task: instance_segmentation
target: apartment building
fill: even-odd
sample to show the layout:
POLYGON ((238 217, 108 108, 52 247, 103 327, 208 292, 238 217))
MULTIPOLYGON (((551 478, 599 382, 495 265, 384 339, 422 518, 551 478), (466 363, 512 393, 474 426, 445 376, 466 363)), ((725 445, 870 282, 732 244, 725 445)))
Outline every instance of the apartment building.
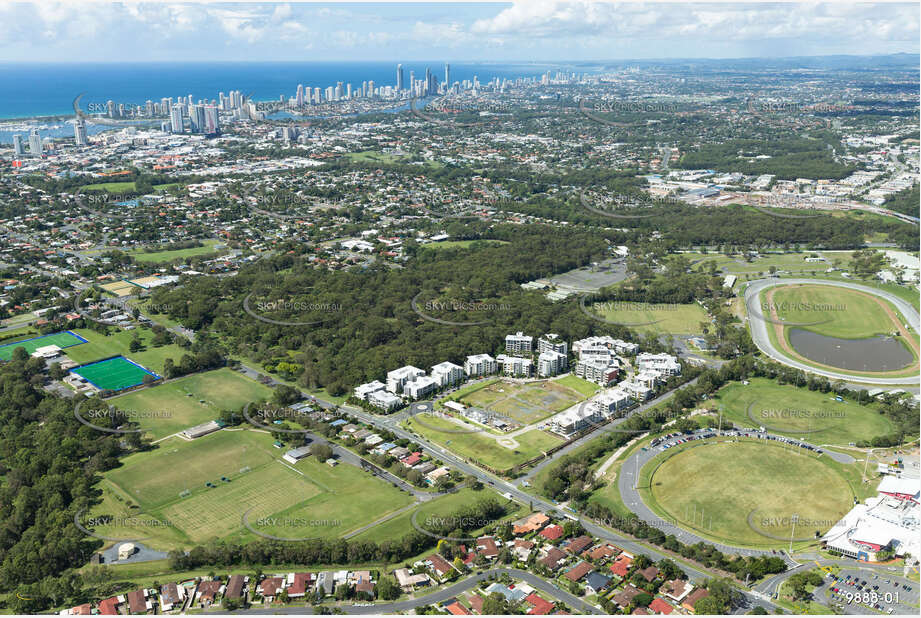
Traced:
POLYGON ((551 350, 547 350, 539 354, 537 365, 538 367, 538 375, 542 377, 549 377, 557 375, 567 369, 567 354, 551 350))
POLYGON ((558 352, 558 353, 566 355, 568 351, 567 343, 560 338, 558 334, 548 333, 538 339, 538 352, 541 353, 548 351, 558 352))
POLYGON ((456 384, 463 381, 465 377, 464 368, 452 363, 446 361, 433 366, 431 370, 431 377, 435 379, 440 387, 456 384))
POLYGON ((406 366, 387 373, 387 385, 386 389, 392 393, 399 394, 403 392, 403 389, 406 384, 413 381, 419 377, 425 375, 425 371, 412 366, 406 366))
POLYGON ((504 375, 518 377, 530 377, 533 370, 533 364, 531 360, 515 356, 499 355, 496 360, 499 365, 501 365, 504 375))
POLYGON ((509 354, 518 356, 525 355, 530 355, 533 349, 533 337, 525 335, 520 331, 513 335, 507 335, 505 339, 506 347, 506 353, 509 354))
POLYGON ((653 370, 658 371, 666 376, 673 376, 681 374, 681 367, 676 357, 668 354, 658 354, 642 353, 637 355, 636 360, 636 365, 638 370, 653 370))
POLYGON ((488 354, 480 354, 468 356, 463 367, 465 373, 470 377, 490 375, 498 372, 498 362, 488 354))
POLYGON ((609 364, 608 360, 600 359, 582 359, 577 362, 575 369, 575 375, 604 387, 608 386, 615 382, 619 374, 619 366, 615 359, 615 364, 609 364))
POLYGON ((404 392, 409 398, 417 400, 435 392, 439 387, 439 381, 433 377, 423 375, 410 382, 406 382, 403 387, 404 392))

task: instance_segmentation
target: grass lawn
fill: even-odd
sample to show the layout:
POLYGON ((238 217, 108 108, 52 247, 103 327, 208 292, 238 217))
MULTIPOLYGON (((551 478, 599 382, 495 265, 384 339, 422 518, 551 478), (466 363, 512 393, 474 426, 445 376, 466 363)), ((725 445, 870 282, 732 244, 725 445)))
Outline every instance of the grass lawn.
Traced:
POLYGON ((98 191, 103 190, 112 193, 120 193, 136 191, 136 183, 133 181, 123 182, 111 182, 90 184, 80 187, 79 191, 98 191))
POLYGON ((213 253, 220 251, 216 247, 221 241, 211 239, 203 241, 203 246, 183 249, 167 250, 148 252, 141 249, 133 250, 129 252, 136 262, 146 263, 163 262, 169 262, 173 260, 180 259, 213 253))
POLYGON ((768 306, 762 293, 762 307, 776 308, 778 318, 790 323, 800 323, 823 322, 820 324, 799 327, 826 336, 849 339, 860 339, 891 333, 896 328, 892 320, 881 307, 874 297, 864 293, 839 287, 819 284, 820 285, 790 285, 776 288, 768 306))
POLYGON ((172 344, 156 347, 150 344, 153 334, 151 330, 144 328, 138 328, 129 332, 109 326, 110 335, 106 336, 90 329, 75 329, 71 331, 87 340, 87 342, 64 350, 64 354, 78 364, 83 365, 106 358, 119 355, 124 356, 160 375, 164 375, 163 369, 166 358, 171 358, 178 364, 185 351, 177 345, 172 344), (129 346, 136 332, 144 347, 139 351, 131 352, 129 346))
MULTIPOLYGON (((356 536, 353 540, 380 542, 384 540, 398 541, 413 530, 411 521, 414 513, 418 513, 416 523, 424 528, 427 517, 447 517, 486 498, 494 498, 506 506, 508 513, 503 519, 516 519, 524 516, 527 507, 517 502, 509 501, 486 486, 478 490, 463 488, 458 491, 421 504, 379 525, 356 536)), ((466 536, 475 536, 482 528, 464 534, 466 536)))
POLYGON ((523 425, 533 424, 583 401, 587 396, 581 391, 586 388, 584 384, 571 385, 563 380, 543 380, 534 382, 520 383, 503 380, 491 383, 460 397, 459 401, 466 405, 489 409, 508 417, 523 425))
POLYGON ((221 368, 216 370, 190 375, 169 382, 111 399, 109 403, 124 411, 137 412, 137 420, 153 439, 158 439, 219 417, 222 410, 238 410, 247 403, 270 399, 273 390, 228 368, 221 368))
POLYGON ((775 381, 764 378, 753 378, 748 385, 734 382, 723 387, 707 404, 722 409, 724 418, 741 427, 767 426, 771 432, 797 438, 803 438, 815 444, 843 445, 888 434, 893 430, 892 423, 872 407, 864 406, 852 401, 836 402, 833 395, 789 385, 779 385, 775 381))
POLYGON ((489 437, 482 432, 474 433, 449 433, 438 429, 457 430, 459 426, 450 421, 427 415, 424 421, 427 426, 423 426, 414 419, 408 419, 403 425, 420 435, 444 446, 449 450, 465 458, 478 461, 498 470, 506 470, 538 456, 541 452, 562 442, 562 439, 540 430, 535 429, 513 438, 520 444, 517 448, 513 449, 502 446, 496 439, 489 437))
POLYGON ((594 383, 574 375, 568 375, 555 381, 556 383, 566 387, 577 391, 586 398, 588 398, 595 394, 601 387, 594 383))
POLYGON ((827 532, 851 507, 854 493, 848 481, 827 458, 797 453, 795 449, 761 441, 694 442, 671 450, 646 465, 640 472, 640 490, 645 503, 661 516, 708 537, 735 545, 769 547, 786 547, 792 531, 792 515, 797 514, 800 520, 794 539, 811 538, 815 531, 827 532))
POLYGON ((684 304, 656 304, 633 302, 610 301, 591 304, 593 311, 606 320, 623 324, 640 332, 660 334, 701 334, 701 322, 709 323, 709 318, 705 310, 696 303, 684 304))
POLYGON ((134 454, 126 458, 123 466, 106 473, 103 482, 111 496, 119 495, 122 499, 105 501, 91 512, 94 517, 116 506, 138 517, 152 517, 169 524, 157 528, 141 525, 130 529, 124 524, 96 528, 100 534, 117 538, 148 537, 150 545, 159 549, 202 542, 212 538, 231 538, 242 541, 253 540, 258 537, 242 525, 243 514, 249 512, 248 520, 252 528, 286 538, 336 537, 378 519, 381 515, 409 504, 412 500, 409 495, 345 463, 333 468, 309 458, 291 466, 280 460, 281 450, 273 448, 271 435, 249 431, 222 431, 190 442, 173 437, 151 451, 134 454), (187 497, 179 497, 184 490, 191 492, 187 497), (216 487, 205 487, 209 481, 216 487))

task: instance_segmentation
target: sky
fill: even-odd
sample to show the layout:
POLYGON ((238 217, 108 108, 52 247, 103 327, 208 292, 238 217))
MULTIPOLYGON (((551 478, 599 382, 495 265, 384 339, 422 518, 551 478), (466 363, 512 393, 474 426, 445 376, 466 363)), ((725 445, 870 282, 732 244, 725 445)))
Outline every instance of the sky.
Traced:
POLYGON ((447 61, 577 61, 672 58, 724 58, 919 53, 919 9, 917 3, 848 4, 746 3, 619 3, 591 0, 518 0, 500 3, 417 2, 400 3, 262 2, 224 3, 58 1, 52 0, 24 3, 0 1, 0 63, 51 62, 224 61, 409 61, 441 59, 447 61))

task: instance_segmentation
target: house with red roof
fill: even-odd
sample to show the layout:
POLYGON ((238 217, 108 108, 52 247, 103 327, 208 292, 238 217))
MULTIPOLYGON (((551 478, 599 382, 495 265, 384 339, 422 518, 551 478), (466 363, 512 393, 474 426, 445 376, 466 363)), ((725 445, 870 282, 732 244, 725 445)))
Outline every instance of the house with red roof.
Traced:
POLYGON ((649 610, 656 614, 665 615, 671 614, 675 608, 663 599, 657 596, 649 605, 649 610))
POLYGON ((538 534, 548 540, 553 541, 560 539, 564 533, 563 527, 556 524, 551 525, 547 526, 538 534))
POLYGON ((633 561, 632 557, 622 553, 614 560, 609 569, 617 576, 623 579, 627 576, 633 561))
POLYGON ((583 578, 588 573, 593 570, 593 565, 588 562, 582 561, 564 574, 564 577, 570 581, 577 582, 583 578))
POLYGON ((120 602, 117 597, 110 597, 99 602, 98 606, 99 614, 102 615, 118 615, 119 613, 118 609, 120 602))
POLYGON ((285 581, 283 577, 269 577, 262 580, 257 586, 256 592, 261 595, 266 603, 272 602, 275 598, 283 589, 285 581))
POLYGON ((152 605, 147 599, 147 590, 142 588, 128 593, 127 598, 129 613, 134 614, 145 614, 150 610, 152 605))
POLYGON ((297 598, 304 597, 308 589, 312 587, 313 579, 314 581, 313 574, 309 573, 292 573, 288 575, 287 580, 288 586, 286 590, 289 598, 297 598))
POLYGON ((455 600, 444 608, 451 614, 454 615, 470 615, 470 611, 465 608, 465 607, 455 600))
POLYGON ((555 604, 540 597, 535 593, 531 593, 524 599, 531 607, 526 614, 533 615, 548 615, 553 611, 555 604))

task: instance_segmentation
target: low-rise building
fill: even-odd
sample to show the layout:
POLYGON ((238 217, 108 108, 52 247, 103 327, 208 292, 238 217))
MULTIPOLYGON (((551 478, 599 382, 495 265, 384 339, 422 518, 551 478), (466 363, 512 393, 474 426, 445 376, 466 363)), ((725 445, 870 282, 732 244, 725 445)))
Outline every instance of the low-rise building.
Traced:
POLYGON ((530 377, 533 369, 533 364, 530 359, 516 356, 499 355, 496 360, 502 367, 503 373, 508 376, 517 377, 530 377))
POLYGON ((553 350, 547 350, 539 354, 538 361, 538 374, 542 377, 552 377, 566 370, 567 366, 567 357, 565 353, 561 353, 553 350))

